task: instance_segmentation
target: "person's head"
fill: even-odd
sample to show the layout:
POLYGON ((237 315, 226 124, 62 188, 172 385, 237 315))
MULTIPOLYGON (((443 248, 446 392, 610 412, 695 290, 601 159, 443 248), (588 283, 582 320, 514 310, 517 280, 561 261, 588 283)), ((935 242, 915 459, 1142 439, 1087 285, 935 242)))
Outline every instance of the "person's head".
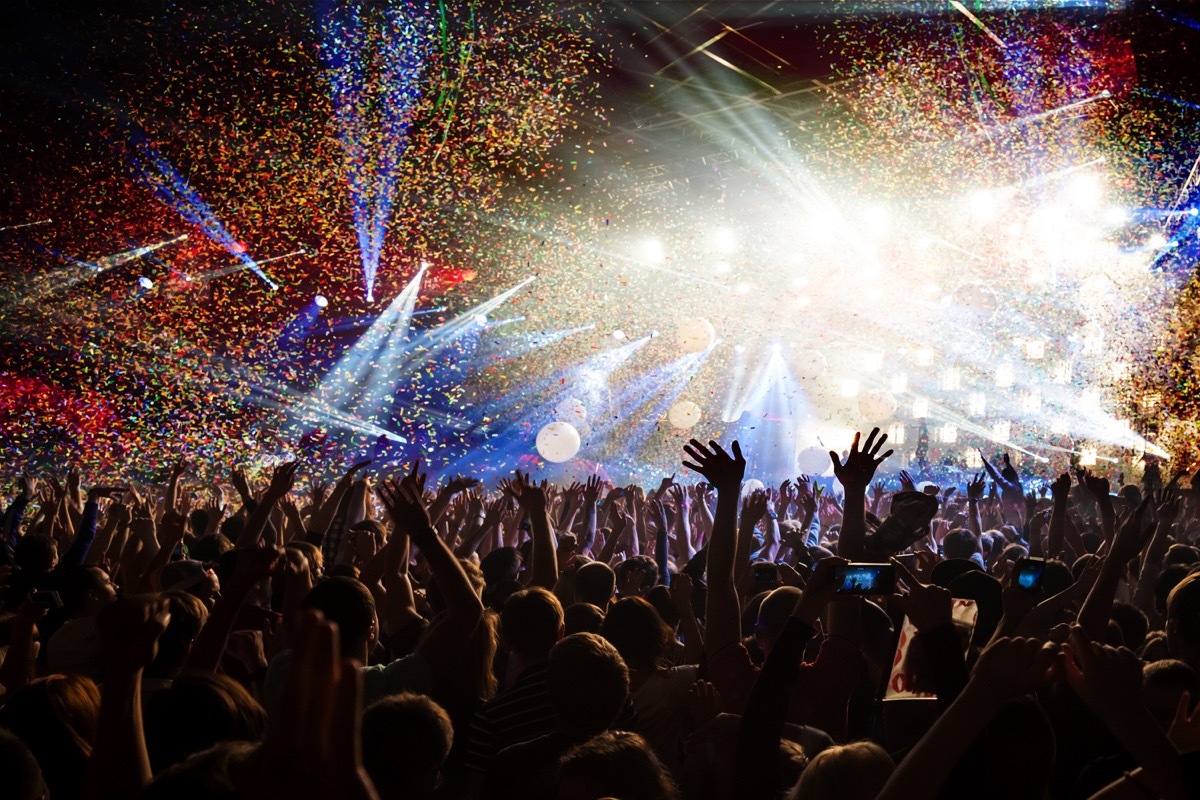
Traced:
POLYGON ((602 625, 601 633, 618 651, 628 667, 635 670, 653 670, 661 666, 672 638, 672 631, 649 602, 639 597, 626 597, 611 605, 602 625))
POLYGON ((168 563, 159 574, 163 591, 183 591, 196 597, 211 611, 220 595, 221 584, 215 571, 202 562, 188 559, 168 563))
POLYGON ((500 615, 501 635, 508 648, 527 661, 547 659, 550 651, 563 634, 564 612, 559 601, 551 592, 537 586, 517 592, 508 598, 500 615))
MULTIPOLYGON (((434 698, 449 708, 459 708, 464 703, 473 704, 481 700, 487 700, 494 696, 500 684, 493 670, 499 643, 499 623, 497 614, 488 608, 483 614, 459 656, 434 675, 434 698)), ((433 625, 439 624, 435 618, 433 625)))
POLYGON ((57 565, 58 557, 58 550, 56 542, 51 536, 43 534, 31 534, 20 538, 14 548, 14 561, 24 574, 39 575, 47 573, 57 565))
POLYGON ((194 537, 198 537, 202 536, 206 533, 210 519, 209 512, 203 508, 195 508, 190 513, 188 518, 189 524, 189 532, 194 537))
POLYGON ((320 611, 329 622, 337 623, 342 658, 354 658, 365 664, 377 637, 378 623, 374 599, 367 587, 353 577, 326 577, 315 585, 305 596, 301 604, 302 608, 320 611))
POLYGON ((33 681, 12 693, 4 707, 0 709, 0 727, 8 729, 28 747, 39 764, 52 798, 78 796, 97 728, 100 705, 99 690, 91 679, 76 675, 52 675, 33 681))
POLYGON ((589 603, 576 603, 564 609, 564 636, 583 632, 600 634, 602 628, 605 614, 600 608, 589 603))
POLYGON ((948 559, 970 559, 978 551, 979 545, 975 535, 968 530, 960 528, 947 533, 942 544, 944 556, 948 559))
POLYGON ((1189 573, 1189 569, 1183 565, 1172 565, 1161 570, 1154 583, 1155 609, 1160 616, 1165 617, 1167 612, 1167 599, 1171 592, 1189 573))
POLYGON ((575 575, 576 601, 591 604, 606 610, 612 599, 616 584, 616 576, 612 568, 603 562, 593 561, 579 567, 575 575))
POLYGON ((1171 653, 1174 657, 1179 658, 1200 669, 1200 573, 1191 573, 1181 580, 1169 593, 1166 603, 1166 632, 1171 653))
POLYGON ((95 616, 102 608, 116 600, 116 587, 103 569, 93 566, 80 566, 67 571, 60 582, 60 595, 65 608, 70 615, 74 618, 95 616))
POLYGON ((37 760, 27 746, 13 734, 0 727, 0 774, 3 778, 6 795, 14 800, 47 800, 49 796, 47 787, 37 760))
POLYGON ((244 797, 244 793, 238 791, 237 784, 248 760, 255 756, 259 746, 246 742, 223 742, 200 752, 156 774, 151 783, 141 795, 141 800, 238 800, 244 797))
POLYGON ((644 739, 636 733, 612 731, 601 734, 569 750, 560 760, 558 800, 598 800, 615 797, 624 800, 675 800, 680 796, 671 775, 644 739))
POLYGON ((215 563, 226 552, 234 548, 233 542, 220 533, 208 535, 202 535, 188 546, 189 557, 203 563, 215 563))
POLYGON ((788 795, 788 800, 873 800, 886 782, 896 766, 890 755, 879 745, 865 741, 827 748, 811 759, 801 775, 800 779, 788 795))
POLYGON ((322 576, 324 567, 323 558, 320 548, 310 542, 304 541, 293 541, 286 544, 286 549, 297 551, 304 556, 308 564, 309 570, 314 580, 318 580, 322 576))
POLYGON ((1176 659, 1167 659, 1144 664, 1143 669, 1143 698, 1151 713, 1164 730, 1168 730, 1174 718, 1181 695, 1185 692, 1190 693, 1193 707, 1200 698, 1200 675, 1191 665, 1176 659))
POLYGON ((516 580, 522 566, 522 558, 519 550, 514 547, 501 547, 491 551, 481 559, 480 567, 488 586, 493 587, 504 582, 516 580))
POLYGON ((453 730, 449 717, 442 707, 426 696, 405 693, 388 697, 373 704, 364 711, 362 721, 362 761, 382 800, 418 799, 431 798, 439 783, 441 769, 449 754, 453 741, 453 730))
POLYGON ((588 737, 596 735, 607 729, 617 717, 627 698, 629 687, 629 673, 625 663, 613 645, 597 634, 580 633, 565 637, 551 650, 547 671, 547 683, 559 730, 567 735, 588 737))
POLYGON ((754 636, 765 654, 769 654, 801 596, 800 590, 794 587, 784 586, 771 591, 761 600, 753 630, 754 636))
POLYGON ((1163 567, 1178 564, 1189 568, 1200 560, 1200 553, 1195 546, 1177 543, 1170 546, 1163 558, 1163 567))
POLYGON ((227 741, 259 742, 266 731, 266 713, 255 699, 237 682, 226 676, 213 673, 189 673, 176 678, 170 687, 156 693, 147 701, 144 713, 147 745, 152 766, 156 773, 220 742, 227 741))
POLYGON ((1115 623, 1120 629, 1124 646, 1136 652, 1142 647, 1149 630, 1149 622, 1147 617, 1140 609, 1128 603, 1120 602, 1115 602, 1110 613, 1110 621, 1115 623))
POLYGON ((161 597, 167 601, 170 614, 169 622, 159 638, 156 657, 147 670, 148 674, 158 677, 173 677, 181 668, 208 617, 208 609, 200 599, 186 592, 177 590, 162 593, 161 597))

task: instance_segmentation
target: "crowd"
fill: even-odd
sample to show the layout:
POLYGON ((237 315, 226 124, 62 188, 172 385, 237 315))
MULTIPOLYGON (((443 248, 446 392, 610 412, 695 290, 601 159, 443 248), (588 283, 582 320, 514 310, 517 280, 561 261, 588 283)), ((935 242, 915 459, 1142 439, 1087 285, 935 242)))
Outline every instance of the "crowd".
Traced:
POLYGON ((690 442, 683 465, 703 482, 614 487, 599 480, 557 487, 519 473, 490 490, 466 476, 428 484, 419 462, 399 475, 371 475, 369 462, 356 463, 332 486, 304 477, 298 463, 281 464, 260 486, 234 467, 228 486, 196 486, 182 463, 158 486, 86 485, 80 472, 21 478, 3 513, 0 554, 0 796, 16 800, 92 798, 466 798, 544 800, 1039 798, 1200 798, 1200 557, 1200 477, 1120 487, 1085 471, 1059 476, 1040 491, 1005 458, 962 486, 917 486, 909 475, 877 481, 876 470, 891 453, 877 430, 832 459, 835 489, 802 477, 772 488, 749 482, 740 445, 690 442))

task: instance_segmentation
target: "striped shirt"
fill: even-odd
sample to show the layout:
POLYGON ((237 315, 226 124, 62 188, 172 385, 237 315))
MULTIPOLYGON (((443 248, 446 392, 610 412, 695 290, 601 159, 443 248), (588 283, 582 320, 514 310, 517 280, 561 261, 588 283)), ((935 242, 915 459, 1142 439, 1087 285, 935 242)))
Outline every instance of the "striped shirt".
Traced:
POLYGON ((550 733, 555 729, 556 718, 551 703, 547 680, 547 663, 543 662, 525 668, 513 685, 482 706, 475 714, 466 742, 466 767, 478 773, 487 773, 497 753, 504 748, 529 741, 550 733))

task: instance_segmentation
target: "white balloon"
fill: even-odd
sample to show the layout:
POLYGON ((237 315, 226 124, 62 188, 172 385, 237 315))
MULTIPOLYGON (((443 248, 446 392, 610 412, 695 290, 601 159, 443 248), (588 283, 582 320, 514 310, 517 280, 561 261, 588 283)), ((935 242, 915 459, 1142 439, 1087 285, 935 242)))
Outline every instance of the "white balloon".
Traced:
POLYGON ((586 407, 582 401, 573 397, 568 397, 560 401, 555 407, 555 416, 556 420, 570 423, 575 425, 587 419, 587 412, 586 407))
POLYGON ((790 360, 790 366, 795 377, 801 379, 814 379, 819 377, 827 370, 827 362, 822 353, 814 350, 802 350, 793 354, 790 360))
POLYGON ((578 453, 581 443, 579 434, 575 427, 566 422, 556 421, 545 425, 539 432, 536 439, 536 448, 538 453, 549 462, 560 463, 568 461, 578 453))
POLYGON ((743 483, 740 494, 742 498, 748 497, 755 492, 765 488, 763 482, 757 479, 749 479, 743 483))
POLYGON ((827 450, 817 446, 809 446, 799 452, 796 459, 796 466, 798 473, 806 475, 819 475, 831 468, 831 461, 827 450))
POLYGON ((875 422, 880 422, 892 419, 898 407, 897 399, 889 392, 881 390, 865 392, 858 397, 858 410, 865 419, 875 422))
POLYGON ((715 330, 712 324, 705 318, 692 318, 684 321, 679 325, 676 331, 676 340, 681 350, 687 353, 695 353, 702 352, 710 347, 715 337, 715 330))
POLYGON ((702 417, 702 410, 696 403, 686 400, 675 403, 668 412, 668 420, 676 429, 689 429, 696 425, 702 417))

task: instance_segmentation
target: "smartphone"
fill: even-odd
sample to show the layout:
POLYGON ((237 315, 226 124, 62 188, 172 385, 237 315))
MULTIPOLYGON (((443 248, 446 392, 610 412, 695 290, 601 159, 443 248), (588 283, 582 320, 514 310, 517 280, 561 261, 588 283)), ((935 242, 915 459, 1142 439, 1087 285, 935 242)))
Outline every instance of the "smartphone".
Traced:
POLYGON ((838 586, 836 591, 840 594, 867 595, 887 595, 895 592, 896 574, 894 565, 883 563, 851 563, 836 569, 834 578, 838 586))
POLYGON ((754 566, 753 577, 755 583, 761 583, 772 582, 778 580, 778 572, 775 564, 763 563, 754 566))
POLYGON ((49 590, 33 592, 30 596, 30 601, 35 608, 45 610, 61 608, 63 603, 58 592, 49 590))
POLYGON ((1041 589, 1047 562, 1043 558, 1027 557, 1019 560, 1015 568, 1016 583, 1023 589, 1030 591, 1037 591, 1041 589))

